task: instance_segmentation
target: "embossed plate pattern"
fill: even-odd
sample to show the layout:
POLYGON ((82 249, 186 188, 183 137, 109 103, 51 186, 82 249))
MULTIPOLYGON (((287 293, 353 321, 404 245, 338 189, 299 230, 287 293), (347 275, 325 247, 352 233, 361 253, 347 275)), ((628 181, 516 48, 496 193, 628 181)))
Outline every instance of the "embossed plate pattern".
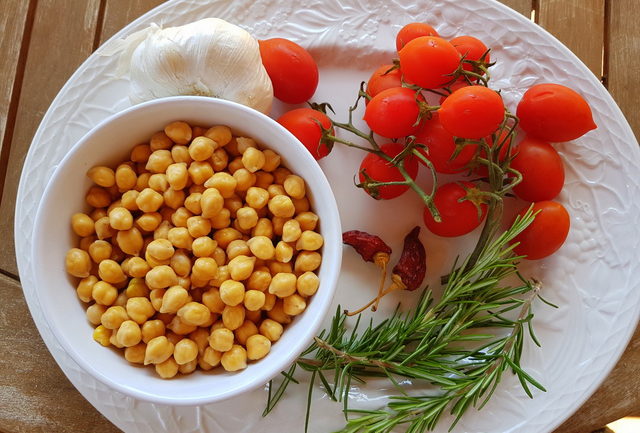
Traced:
MULTIPOLYGON (((637 173, 640 151, 628 124, 608 93, 580 61, 548 33, 494 0, 428 0, 417 3, 410 0, 299 0, 295 2, 268 0, 175 0, 162 5, 126 27, 114 37, 123 37, 154 22, 163 25, 178 25, 214 15, 243 26, 259 38, 280 36, 290 38, 309 48, 321 67, 321 81, 314 101, 330 101, 343 119, 359 81, 367 78, 373 67, 393 57, 393 37, 402 24, 412 21, 432 22, 444 38, 465 33, 477 36, 493 49, 491 57, 498 61, 493 73, 492 88, 501 89, 510 108, 530 85, 546 81, 569 85, 583 94, 591 104, 599 129, 572 143, 558 144, 566 165, 567 183, 559 199, 567 206, 573 219, 569 240, 557 255, 543 261, 525 264, 522 271, 545 282, 544 295, 560 307, 556 310, 537 304, 535 324, 543 348, 526 347, 523 364, 530 373, 547 387, 547 393, 537 393, 532 401, 526 397, 513 377, 507 375, 490 403, 481 412, 470 410, 454 430, 458 432, 549 432, 578 408, 598 386, 618 359, 636 325, 640 309, 639 235, 640 227, 640 189, 637 173)), ((127 432, 302 431, 306 387, 290 388, 288 396, 268 418, 260 418, 267 392, 261 390, 218 404, 189 408, 160 406, 124 397, 102 385, 79 368, 59 346, 44 321, 35 293, 34 279, 29 260, 34 215, 50 175, 69 148, 98 121, 128 106, 126 77, 116 76, 117 58, 93 55, 78 69, 57 96, 39 127, 26 160, 18 193, 15 228, 17 257, 24 293, 36 325, 54 358, 79 391, 112 422, 127 432)), ((331 183, 339 205, 344 229, 357 228, 378 232, 386 239, 398 240, 420 219, 421 207, 415 197, 405 196, 388 203, 377 203, 351 185, 362 154, 338 146, 322 165, 331 183)), ((370 267, 346 253, 336 302, 352 307, 369 298, 375 280, 370 267)), ((453 243, 422 233, 429 252, 430 284, 449 267, 453 253, 467 249, 474 234, 453 243)), ((339 408, 316 388, 310 431, 325 432, 344 425, 339 408)), ((353 389, 350 396, 353 406, 374 408, 383 405, 388 385, 384 381, 353 389)), ((399 298, 385 300, 381 315, 391 310, 399 298)), ((447 419, 443 419, 438 431, 447 431, 447 419)), ((276 106, 273 115, 287 107, 276 106)))

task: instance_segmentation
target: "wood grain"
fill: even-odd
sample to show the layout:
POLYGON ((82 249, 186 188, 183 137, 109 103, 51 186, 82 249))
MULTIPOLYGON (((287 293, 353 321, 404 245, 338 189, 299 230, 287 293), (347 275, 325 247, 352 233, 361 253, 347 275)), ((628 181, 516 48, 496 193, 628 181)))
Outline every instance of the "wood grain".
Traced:
POLYGON ((75 70, 91 53, 96 29, 100 0, 38 0, 21 89, 19 102, 8 161, 2 202, 0 204, 0 237, 3 241, 3 252, 0 256, 0 268, 17 276, 13 237, 13 225, 15 201, 20 174, 26 153, 37 128, 45 112, 60 89, 75 70), (52 17, 64 17, 63 26, 59 20, 52 17))
POLYGON ((11 433, 52 432, 84 432, 107 433, 119 431, 84 399, 64 375, 46 348, 31 318, 23 296, 21 288, 17 282, 0 274, 0 353, 0 403, 0 426, 11 433))
POLYGON ((543 27, 554 35, 578 56, 596 76, 600 78, 602 74, 602 50, 604 42, 604 30, 605 0, 538 0, 538 17, 537 22, 543 27))
POLYGON ((531 12, 533 7, 533 0, 500 0, 500 2, 511 8, 524 15, 528 18, 531 16, 531 12))
POLYGON ((638 83, 638 72, 640 68, 640 29, 637 24, 638 16, 629 12, 638 8, 638 0, 609 0, 608 20, 607 24, 608 34, 607 42, 608 42, 605 66, 605 78, 609 90, 625 115, 635 133, 636 138, 640 138, 640 117, 637 110, 640 105, 640 93, 637 89, 638 83))
POLYGON ((140 16, 157 6, 165 2, 165 0, 129 0, 125 2, 122 0, 106 0, 103 27, 100 36, 100 43, 103 43, 115 33, 140 16))
POLYGON ((5 1, 0 3, 0 29, 2 29, 2 38, 0 38, 0 56, 3 60, 0 64, 0 76, 7 79, 0 79, 0 199, 1 201, 9 150, 13 130, 12 126, 15 118, 19 96, 19 88, 16 88, 16 84, 21 78, 24 66, 24 60, 27 50, 22 44, 28 42, 28 26, 30 5, 29 1, 5 1))

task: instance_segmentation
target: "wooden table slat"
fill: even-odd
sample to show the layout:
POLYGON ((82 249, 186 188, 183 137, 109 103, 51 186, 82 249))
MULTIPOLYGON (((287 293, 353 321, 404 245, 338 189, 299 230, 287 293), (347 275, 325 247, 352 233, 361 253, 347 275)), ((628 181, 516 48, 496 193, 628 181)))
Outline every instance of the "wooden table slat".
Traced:
POLYGON ((529 18, 531 16, 531 12, 533 8, 533 0, 501 0, 501 4, 502 3, 506 5, 524 15, 529 18))
POLYGON ((21 170, 27 151, 38 125, 55 96, 70 76, 92 51, 98 15, 100 0, 38 0, 34 20, 20 96, 17 116, 13 128, 13 136, 9 155, 2 202, 0 204, 0 237, 3 241, 4 254, 0 254, 0 268, 17 276, 17 267, 14 254, 13 227, 15 201, 21 170), (64 17, 64 25, 60 25, 60 21, 51 17, 64 17))
POLYGON ((640 139, 640 116, 638 112, 640 105, 640 94, 639 90, 629 91, 638 87, 638 80, 640 68, 640 29, 637 22, 638 16, 629 12, 638 9, 638 0, 609 0, 609 6, 607 27, 608 31, 607 46, 607 58, 605 74, 608 88, 627 118, 638 139, 640 139))
POLYGON ((605 0, 538 0, 538 15, 537 20, 539 24, 553 34, 573 51, 591 70, 594 74, 600 78, 602 74, 602 49, 604 42, 604 30, 605 0))
POLYGON ((165 2, 164 0, 128 0, 125 5, 121 0, 106 0, 106 3, 102 30, 100 36, 100 43, 103 43, 115 33, 140 16, 157 6, 165 2))

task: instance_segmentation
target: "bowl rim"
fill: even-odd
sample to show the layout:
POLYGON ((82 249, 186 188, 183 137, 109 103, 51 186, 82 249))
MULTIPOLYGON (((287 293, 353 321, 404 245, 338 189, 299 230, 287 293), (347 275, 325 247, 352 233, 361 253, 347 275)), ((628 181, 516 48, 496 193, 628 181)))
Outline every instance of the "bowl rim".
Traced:
MULTIPOLYGON (((341 238, 341 223, 336 200, 325 174, 309 152, 302 152, 303 158, 313 162, 318 169, 311 169, 316 172, 304 173, 305 182, 312 177, 318 188, 313 190, 313 196, 322 195, 322 205, 331 222, 320 229, 325 241, 323 248, 323 264, 336 271, 329 271, 321 283, 324 296, 313 301, 321 303, 318 313, 310 319, 310 323, 303 332, 304 338, 298 338, 287 352, 288 355, 272 366, 261 369, 244 383, 236 387, 208 395, 200 395, 193 397, 174 397, 153 393, 115 380, 93 366, 88 360, 55 325, 51 303, 45 302, 44 293, 37 288, 42 286, 44 278, 36 269, 39 259, 38 246, 45 246, 44 225, 39 223, 43 219, 45 211, 51 204, 51 192, 65 168, 81 149, 92 137, 115 121, 129 115, 133 112, 141 111, 157 105, 204 104, 217 105, 235 113, 249 113, 291 141, 298 142, 296 137, 273 119, 266 115, 249 107, 230 101, 217 98, 198 96, 170 96, 156 99, 128 107, 102 120, 75 142, 56 167, 45 187, 42 198, 36 211, 30 253, 31 261, 30 266, 36 281, 36 296, 42 308, 43 316, 55 339, 62 348, 76 363, 82 370, 109 387, 126 395, 152 403, 180 406, 194 406, 216 402, 251 391, 265 384, 294 362, 318 331, 331 306, 335 293, 342 261, 341 238)), ((61 257, 61 269, 64 266, 61 257)), ((79 308, 83 304, 78 300, 79 308)))

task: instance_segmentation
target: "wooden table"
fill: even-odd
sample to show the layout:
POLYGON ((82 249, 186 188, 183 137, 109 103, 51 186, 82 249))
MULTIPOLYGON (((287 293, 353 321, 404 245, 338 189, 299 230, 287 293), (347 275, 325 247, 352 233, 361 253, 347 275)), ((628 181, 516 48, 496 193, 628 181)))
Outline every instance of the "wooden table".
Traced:
MULTIPOLYGON (((20 286, 13 245, 13 219, 17 188, 22 164, 35 131, 50 103, 74 70, 106 39, 135 18, 164 1, 160 0, 0 0, 0 11, 0 139, 0 239, 4 251, 0 258, 0 432, 109 432, 118 430, 98 413, 74 388, 59 369, 44 345, 30 317, 20 286)), ((640 31, 636 23, 640 16, 637 0, 501 0, 507 5, 539 23, 571 48, 604 83, 627 116, 637 136, 640 132, 638 73, 640 69, 640 31)), ((585 405, 556 432, 565 433, 590 432, 618 418, 640 412, 640 332, 637 332, 617 366, 601 387, 585 405)))

